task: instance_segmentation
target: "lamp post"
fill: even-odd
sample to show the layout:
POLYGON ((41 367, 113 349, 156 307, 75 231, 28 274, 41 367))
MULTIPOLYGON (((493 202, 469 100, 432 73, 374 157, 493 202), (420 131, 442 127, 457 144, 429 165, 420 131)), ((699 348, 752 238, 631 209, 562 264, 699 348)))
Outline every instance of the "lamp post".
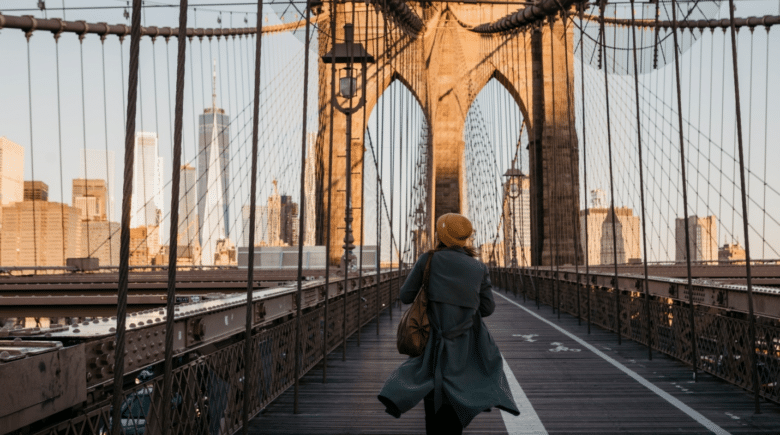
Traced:
POLYGON ((523 175, 522 172, 517 169, 514 166, 503 175, 507 178, 506 194, 511 201, 510 210, 508 216, 511 220, 512 230, 511 234, 512 240, 511 248, 512 250, 512 267, 517 267, 516 228, 515 221, 516 205, 515 200, 521 195, 521 179, 523 175))
POLYGON ((353 24, 347 22, 344 26, 344 43, 335 43, 329 52, 322 56, 323 63, 345 64, 339 75, 338 96, 334 93, 331 97, 331 104, 340 112, 346 115, 346 168, 345 172, 346 180, 345 222, 344 253, 341 260, 341 269, 346 277, 350 269, 350 264, 354 258, 353 251, 355 247, 352 229, 352 186, 351 179, 352 175, 351 154, 352 128, 352 115, 364 107, 366 100, 366 73, 367 63, 374 63, 374 58, 364 48, 361 43, 354 43, 354 29, 353 24), (356 95, 358 90, 354 66, 358 62, 361 68, 360 74, 362 79, 361 95, 357 103, 353 105, 353 99, 356 95), (346 100, 346 107, 340 103, 338 97, 346 100))

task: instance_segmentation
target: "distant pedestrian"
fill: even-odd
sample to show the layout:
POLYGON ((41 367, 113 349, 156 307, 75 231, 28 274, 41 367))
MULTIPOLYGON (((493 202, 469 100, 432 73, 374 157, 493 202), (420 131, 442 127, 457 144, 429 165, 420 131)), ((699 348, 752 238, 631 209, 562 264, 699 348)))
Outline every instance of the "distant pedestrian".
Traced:
MULTIPOLYGON (((436 222, 437 244, 431 264, 428 292, 428 314, 431 325, 431 332, 423 354, 409 359, 396 369, 387 380, 378 397, 386 407, 386 412, 397 418, 424 399, 427 434, 460 434, 476 415, 495 407, 516 415, 520 413, 513 399, 503 369, 503 359, 482 318, 493 313, 495 306, 487 267, 477 259, 474 249, 465 245, 473 230, 471 222, 461 214, 450 213, 442 216, 436 222)), ((400 291, 400 300, 408 305, 413 302, 421 286, 425 265, 430 252, 420 256, 400 291)))

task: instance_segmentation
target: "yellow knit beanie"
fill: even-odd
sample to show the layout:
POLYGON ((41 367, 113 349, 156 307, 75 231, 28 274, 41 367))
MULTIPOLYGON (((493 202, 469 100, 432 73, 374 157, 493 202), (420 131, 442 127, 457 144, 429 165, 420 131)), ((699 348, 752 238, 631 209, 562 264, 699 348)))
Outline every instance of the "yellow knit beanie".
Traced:
POLYGON ((444 243, 448 248, 454 246, 463 247, 473 232, 473 228, 469 219, 462 215, 455 213, 448 213, 438 217, 436 224, 436 230, 439 240, 444 243))

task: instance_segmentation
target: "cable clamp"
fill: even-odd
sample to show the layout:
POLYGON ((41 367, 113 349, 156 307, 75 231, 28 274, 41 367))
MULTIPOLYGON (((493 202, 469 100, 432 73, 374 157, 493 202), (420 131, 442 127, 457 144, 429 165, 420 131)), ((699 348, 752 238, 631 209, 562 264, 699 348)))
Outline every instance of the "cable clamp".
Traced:
POLYGON ((84 28, 83 32, 80 32, 78 37, 79 39, 80 44, 81 43, 88 32, 89 30, 89 24, 85 21, 81 20, 76 22, 83 24, 84 28))
POLYGON ((104 31, 100 36, 101 43, 103 43, 107 37, 110 31, 110 27, 106 22, 97 23, 103 25, 105 30, 104 31))
POLYGON ((124 31, 125 32, 119 35, 119 39, 120 43, 122 43, 125 37, 129 34, 131 29, 126 25, 122 24, 124 31))
POLYGON ((58 42, 59 38, 64 30, 65 29, 67 28, 67 23, 61 19, 59 18, 53 18, 58 22, 59 26, 59 27, 56 31, 52 29, 53 36, 55 40, 55 42, 58 42))
POLYGON ((31 21, 31 27, 25 32, 25 36, 28 42, 33 33, 37 28, 37 20, 31 15, 26 15, 28 16, 23 16, 30 19, 31 21))

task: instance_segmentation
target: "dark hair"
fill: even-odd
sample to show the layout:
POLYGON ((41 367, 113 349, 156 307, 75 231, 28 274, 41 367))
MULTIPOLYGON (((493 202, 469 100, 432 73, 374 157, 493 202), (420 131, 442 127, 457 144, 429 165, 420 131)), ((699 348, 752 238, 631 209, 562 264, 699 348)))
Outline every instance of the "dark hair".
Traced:
MULTIPOLYGON (((471 246, 466 245, 462 247, 466 254, 473 258, 477 258, 477 253, 475 249, 471 246)), ((448 248, 443 242, 439 241, 438 245, 435 247, 434 252, 443 250, 448 248)))

